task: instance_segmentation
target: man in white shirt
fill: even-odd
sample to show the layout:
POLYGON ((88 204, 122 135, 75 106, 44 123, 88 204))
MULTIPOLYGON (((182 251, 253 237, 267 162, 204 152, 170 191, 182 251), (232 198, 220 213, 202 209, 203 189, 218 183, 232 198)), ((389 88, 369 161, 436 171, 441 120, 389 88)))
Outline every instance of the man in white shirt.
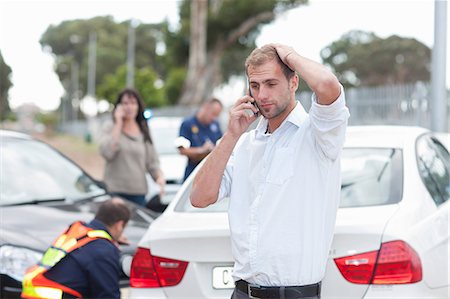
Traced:
POLYGON ((233 256, 235 260, 233 275, 236 285, 232 298, 320 298, 320 282, 324 276, 328 253, 331 244, 340 195, 340 159, 349 113, 345 105, 345 97, 343 88, 334 75, 325 67, 300 55, 289 46, 270 44, 254 50, 246 60, 246 69, 250 86, 250 94, 239 99, 231 109, 228 128, 219 144, 213 151, 195 177, 191 194, 191 203, 197 207, 205 207, 225 197, 230 197, 229 218, 233 256), (294 99, 299 83, 299 75, 314 92, 311 109, 308 115, 299 102, 294 99), (254 131, 246 132, 249 126, 261 113, 262 117, 254 131))

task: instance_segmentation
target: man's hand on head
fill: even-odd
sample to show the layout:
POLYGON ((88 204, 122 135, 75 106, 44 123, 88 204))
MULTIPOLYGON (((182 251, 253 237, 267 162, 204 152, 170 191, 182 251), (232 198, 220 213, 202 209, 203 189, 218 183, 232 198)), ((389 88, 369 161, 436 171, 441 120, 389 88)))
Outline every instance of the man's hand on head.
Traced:
POLYGON ((280 44, 277 44, 273 43, 275 44, 270 44, 270 46, 274 47, 277 52, 278 55, 284 64, 286 64, 289 68, 293 69, 290 65, 288 59, 290 55, 295 54, 296 54, 296 52, 292 47, 280 44))

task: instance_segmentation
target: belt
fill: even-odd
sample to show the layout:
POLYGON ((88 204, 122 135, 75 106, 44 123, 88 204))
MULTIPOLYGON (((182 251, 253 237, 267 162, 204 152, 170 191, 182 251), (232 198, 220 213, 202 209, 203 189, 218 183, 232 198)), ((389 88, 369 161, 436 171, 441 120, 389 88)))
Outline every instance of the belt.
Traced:
POLYGON ((312 297, 320 295, 320 282, 315 284, 300 286, 273 287, 262 286, 251 284, 243 280, 238 280, 240 281, 236 281, 236 288, 245 293, 251 298, 295 298, 312 297))

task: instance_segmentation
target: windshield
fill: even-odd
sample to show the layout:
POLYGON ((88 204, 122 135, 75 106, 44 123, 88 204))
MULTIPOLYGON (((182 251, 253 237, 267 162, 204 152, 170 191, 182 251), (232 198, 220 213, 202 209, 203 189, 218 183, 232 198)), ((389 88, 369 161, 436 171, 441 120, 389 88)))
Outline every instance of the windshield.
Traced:
POLYGON ((168 155, 173 154, 177 155, 179 154, 178 150, 175 145, 175 140, 179 135, 179 131, 181 123, 181 118, 173 117, 175 118, 160 118, 156 117, 150 119, 148 123, 150 127, 152 139, 156 150, 159 155, 168 155))
POLYGON ((403 187, 403 177, 402 152, 397 149, 377 149, 345 148, 341 159, 342 175, 341 196, 340 207, 357 207, 379 205, 398 203, 401 200, 403 187))
MULTIPOLYGON (((403 187, 403 176, 402 153, 400 149, 368 148, 345 148, 342 155, 341 162, 342 178, 340 208, 359 207, 390 204, 397 203, 401 200, 403 187)), ((190 204, 189 195, 191 189, 191 185, 187 186, 175 209, 176 211, 185 212, 226 212, 228 209, 229 198, 225 198, 218 202, 203 209, 195 208, 190 204)))
POLYGON ((74 200, 104 194, 105 190, 100 187, 78 167, 74 164, 47 145, 38 141, 9 138, 3 138, 1 144, 0 197, 0 205, 7 205, 18 204, 33 201, 41 201, 70 199, 74 200))

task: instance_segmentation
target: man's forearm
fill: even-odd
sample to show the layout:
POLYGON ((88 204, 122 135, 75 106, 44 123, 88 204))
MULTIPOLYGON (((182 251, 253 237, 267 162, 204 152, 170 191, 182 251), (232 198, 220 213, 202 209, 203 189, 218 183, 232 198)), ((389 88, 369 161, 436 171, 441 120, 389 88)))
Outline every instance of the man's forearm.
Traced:
POLYGON ((209 154, 209 151, 204 151, 202 147, 196 147, 184 148, 180 147, 179 150, 180 154, 187 156, 189 159, 195 162, 199 162, 209 154))
POLYGON ((340 85, 338 80, 334 74, 323 65, 300 55, 293 51, 292 53, 288 54, 285 59, 287 64, 290 68, 298 73, 301 77, 315 93, 319 104, 328 105, 334 102, 338 97, 340 93, 340 85))
POLYGON ((206 207, 216 202, 218 195, 222 178, 225 168, 239 137, 226 133, 225 133, 221 141, 215 149, 213 150, 208 158, 197 173, 194 179, 190 197, 192 205, 196 207, 206 207))

